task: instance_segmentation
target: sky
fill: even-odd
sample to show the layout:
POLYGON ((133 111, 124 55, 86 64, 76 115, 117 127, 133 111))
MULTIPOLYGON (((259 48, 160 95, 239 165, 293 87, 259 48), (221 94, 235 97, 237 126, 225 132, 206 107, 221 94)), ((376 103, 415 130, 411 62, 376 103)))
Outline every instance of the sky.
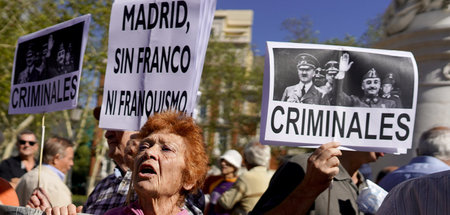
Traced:
POLYGON ((392 0, 217 0, 217 10, 222 9, 250 9, 254 11, 252 35, 252 44, 255 48, 255 54, 264 54, 265 41, 287 41, 288 31, 282 30, 281 25, 283 21, 289 18, 300 18, 306 15, 313 22, 313 30, 318 31, 319 41, 323 41, 333 38, 338 38, 343 39, 347 33, 352 36, 359 37, 367 30, 369 20, 373 19, 384 12, 392 0))

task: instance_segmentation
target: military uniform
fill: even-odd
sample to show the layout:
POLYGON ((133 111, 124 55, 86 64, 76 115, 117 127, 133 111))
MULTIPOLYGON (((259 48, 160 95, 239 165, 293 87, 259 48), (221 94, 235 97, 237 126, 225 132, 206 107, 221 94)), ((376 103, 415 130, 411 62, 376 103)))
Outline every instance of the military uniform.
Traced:
MULTIPOLYGON (((392 100, 386 99, 378 96, 378 94, 371 96, 367 94, 361 98, 351 95, 350 96, 343 92, 342 87, 343 89, 343 80, 337 80, 337 87, 338 91, 337 96, 337 105, 345 106, 360 107, 364 107, 387 108, 397 108, 396 103, 392 100)), ((375 69, 371 68, 363 77, 363 81, 366 79, 370 79, 379 80, 379 77, 375 69)))
POLYGON ((339 106, 340 105, 344 106, 361 107, 365 107, 386 108, 396 108, 396 103, 392 100, 382 98, 377 96, 372 98, 365 96, 361 99, 353 95, 349 96, 343 92, 338 95, 339 98, 337 102, 339 106))
POLYGON ((396 105, 396 108, 402 108, 403 106, 402 102, 398 94, 394 94, 396 93, 393 91, 395 83, 394 75, 391 73, 390 73, 386 75, 386 76, 382 81, 382 86, 386 84, 392 85, 391 86, 391 91, 387 92, 383 92, 383 93, 381 96, 382 98, 394 101, 396 105))
MULTIPOLYGON (((313 76, 311 75, 309 80, 300 80, 298 84, 286 87, 281 100, 284 101, 297 103, 316 104, 328 104, 327 100, 323 100, 323 95, 314 85, 312 80, 313 76)), ((302 54, 297 55, 295 59, 298 63, 297 64, 297 68, 299 72, 303 69, 303 71, 309 71, 310 75, 316 69, 319 64, 318 60, 313 56, 309 54, 305 53, 300 53, 302 54)))
POLYGON ((283 94, 282 101, 294 102, 295 103, 316 104, 325 105, 329 103, 323 98, 323 94, 319 92, 319 90, 314 86, 310 86, 310 87, 302 96, 301 83, 294 85, 286 88, 283 94))

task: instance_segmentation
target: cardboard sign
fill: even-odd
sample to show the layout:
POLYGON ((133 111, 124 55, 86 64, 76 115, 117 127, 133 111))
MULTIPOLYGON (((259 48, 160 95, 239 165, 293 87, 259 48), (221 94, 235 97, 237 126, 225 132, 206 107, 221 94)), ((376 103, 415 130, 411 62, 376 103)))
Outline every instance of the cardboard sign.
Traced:
POLYGON ((155 113, 170 109, 192 113, 194 108, 211 26, 215 9, 215 1, 205 0, 181 1, 140 1, 115 1, 112 10, 109 35, 108 60, 100 122, 100 127, 110 129, 137 130, 147 121, 148 117, 155 113))
POLYGON ((91 15, 85 15, 50 27, 19 38, 16 48, 11 86, 10 102, 9 107, 9 114, 42 113, 74 108, 77 104, 82 65, 88 34, 90 19, 91 15))
POLYGON ((268 53, 264 78, 261 124, 261 141, 267 144, 297 146, 314 146, 333 141, 340 142, 342 146, 364 151, 402 152, 411 147, 415 116, 418 80, 417 66, 413 55, 409 52, 383 50, 336 46, 305 44, 268 42, 268 53))

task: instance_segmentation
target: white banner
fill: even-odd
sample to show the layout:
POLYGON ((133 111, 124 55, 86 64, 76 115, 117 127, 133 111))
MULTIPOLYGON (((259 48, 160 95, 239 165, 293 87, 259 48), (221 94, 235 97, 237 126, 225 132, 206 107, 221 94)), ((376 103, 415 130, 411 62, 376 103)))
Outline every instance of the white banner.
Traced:
POLYGON ((139 130, 150 115, 165 110, 172 109, 189 113, 193 113, 200 78, 215 7, 215 1, 203 0, 181 1, 148 1, 144 0, 130 1, 119 1, 114 2, 112 9, 109 34, 108 58, 100 122, 100 127, 110 129, 139 130))
POLYGON ((9 108, 9 114, 42 113, 73 108, 77 106, 78 94, 82 68, 82 64, 87 41, 90 19, 91 15, 85 15, 50 27, 19 38, 16 48, 11 86, 11 90, 9 108))
POLYGON ((340 142, 342 146, 364 151, 404 152, 411 147, 416 107, 418 75, 414 56, 409 52, 383 50, 336 46, 305 44, 268 42, 268 55, 264 77, 264 86, 261 125, 261 141, 267 144, 297 146, 317 146, 324 143, 333 141, 340 142))

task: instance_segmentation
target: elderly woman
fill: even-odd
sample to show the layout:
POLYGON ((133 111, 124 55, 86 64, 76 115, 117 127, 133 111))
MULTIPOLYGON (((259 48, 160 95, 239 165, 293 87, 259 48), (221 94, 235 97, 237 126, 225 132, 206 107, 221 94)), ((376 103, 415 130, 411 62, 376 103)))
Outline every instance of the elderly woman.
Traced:
POLYGON ((195 191, 203 184, 207 169, 208 159, 206 155, 200 129, 194 122, 192 118, 184 114, 175 112, 165 112, 151 116, 138 134, 140 140, 138 153, 135 159, 133 173, 133 178, 132 182, 135 190, 138 196, 138 200, 126 206, 109 210, 106 214, 177 214, 181 215, 191 213, 184 204, 186 195, 195 191))
POLYGON ((221 173, 220 177, 211 177, 210 181, 214 180, 208 187, 207 191, 210 196, 209 203, 206 210, 206 214, 211 215, 216 215, 220 214, 224 215, 228 213, 216 213, 215 209, 217 201, 224 192, 231 188, 236 181, 238 177, 238 172, 240 169, 242 162, 242 157, 238 151, 232 149, 226 151, 220 158, 220 162, 219 162, 221 173))
POLYGON ((227 211, 232 213, 230 214, 246 214, 251 211, 267 188, 273 173, 268 170, 268 167, 271 156, 271 151, 269 146, 260 144, 258 141, 254 140, 247 144, 244 150, 244 161, 248 171, 241 175, 233 186, 220 197, 217 203, 216 211, 227 211))

